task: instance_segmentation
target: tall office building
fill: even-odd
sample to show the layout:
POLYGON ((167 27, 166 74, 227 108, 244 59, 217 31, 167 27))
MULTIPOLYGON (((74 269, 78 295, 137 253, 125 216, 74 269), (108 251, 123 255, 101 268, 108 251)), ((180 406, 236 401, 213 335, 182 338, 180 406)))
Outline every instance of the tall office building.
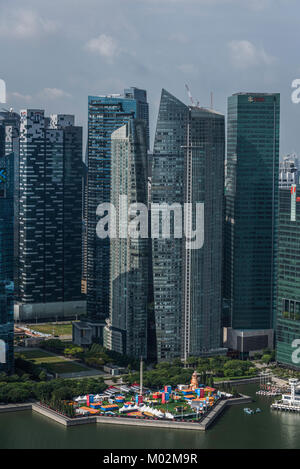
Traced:
POLYGON ((144 90, 131 89, 126 91, 125 95, 89 96, 88 133, 88 191, 87 214, 87 274, 86 283, 88 319, 92 328, 91 335, 102 343, 103 337, 103 328, 109 315, 109 270, 110 248, 109 240, 100 240, 96 234, 96 228, 99 218, 96 214, 98 205, 110 201, 111 189, 111 136, 113 132, 127 123, 131 119, 144 115, 146 120, 146 127, 148 128, 147 111, 148 107, 146 94, 144 90))
POLYGON ((16 292, 15 319, 24 321, 57 318, 74 317, 85 313, 86 307, 81 295, 82 231, 82 128, 74 125, 74 116, 66 115, 53 115, 49 118, 45 117, 43 110, 22 110, 21 114, 20 137, 20 152, 19 163, 16 169, 16 219, 15 282, 16 292))
POLYGON ((162 92, 154 146, 151 197, 151 205, 152 221, 160 209, 156 204, 169 204, 171 225, 169 239, 155 238, 152 231, 153 277, 157 354, 158 361, 168 360, 178 357, 186 358, 192 355, 204 356, 222 352, 221 347, 221 297, 223 196, 224 178, 224 116, 212 110, 196 107, 188 107, 165 90, 162 92), (183 217, 187 221, 186 216, 190 218, 199 236, 203 238, 198 247, 191 248, 186 243, 187 239, 178 237, 176 231, 180 228, 183 232, 183 217), (200 219, 196 218, 196 203, 205 208, 200 219), (193 213, 188 215, 183 211, 184 204, 192 204, 193 213))
POLYGON ((276 360, 280 363, 300 371, 300 187, 292 184, 291 188, 283 188, 279 190, 279 214, 278 237, 278 273, 277 296, 277 313, 276 336, 276 360))
POLYGON ((244 355, 273 346, 273 325, 275 314, 277 225, 278 203, 279 134, 280 128, 280 95, 269 93, 238 93, 228 98, 227 170, 225 192, 226 213, 225 217, 224 288, 224 295, 229 308, 229 322, 225 339, 228 347, 244 355))
POLYGON ((0 372, 4 371, 8 373, 13 370, 13 335, 14 331, 13 320, 13 302, 14 286, 13 282, 14 244, 14 169, 19 153, 19 136, 20 116, 12 111, 10 112, 0 112, 0 372))
POLYGON ((132 87, 124 90, 124 97, 134 99, 137 103, 137 107, 136 118, 145 122, 146 126, 147 146, 148 151, 150 147, 150 136, 149 113, 149 105, 147 101, 147 93, 145 90, 139 89, 135 87, 132 87))
POLYGON ((116 238, 110 239, 110 316, 104 331, 104 344, 107 348, 139 359, 140 357, 147 358, 148 264, 149 257, 147 194, 148 196, 147 178, 148 167, 147 160, 147 141, 146 126, 143 120, 133 120, 112 133, 111 161, 111 202, 115 208, 116 222, 116 238), (127 234, 136 211, 128 212, 134 203, 137 210, 141 203, 145 208, 144 218, 146 232, 142 233, 139 228, 140 237, 136 238, 127 234))

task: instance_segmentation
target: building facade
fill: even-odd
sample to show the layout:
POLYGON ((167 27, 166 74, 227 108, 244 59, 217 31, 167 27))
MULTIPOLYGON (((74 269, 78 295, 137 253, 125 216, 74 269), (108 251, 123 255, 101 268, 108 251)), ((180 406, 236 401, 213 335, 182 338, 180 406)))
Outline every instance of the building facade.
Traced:
POLYGON ((111 134, 131 120, 146 112, 145 110, 148 106, 146 92, 142 90, 130 89, 123 95, 89 96, 88 135, 88 190, 87 213, 87 261, 86 280, 87 306, 88 318, 94 330, 95 338, 101 342, 103 341, 103 330, 105 322, 109 315, 109 272, 110 244, 108 239, 98 239, 96 232, 96 228, 99 218, 96 214, 98 204, 110 202, 111 190, 111 134), (133 98, 136 94, 140 95, 138 99, 133 98))
POLYGON ((116 237, 110 239, 110 315, 104 330, 104 344, 107 348, 139 359, 140 357, 147 358, 148 339, 147 335, 148 317, 148 274, 149 252, 148 229, 148 195, 147 136, 145 123, 141 120, 133 120, 112 133, 111 161, 111 202, 115 208, 116 222, 116 237), (135 214, 133 209, 129 214, 130 206, 137 209, 142 203, 146 210, 144 214, 145 234, 139 228, 140 236, 137 238, 129 234, 131 219, 135 214))
MULTIPOLYGON (((170 360, 176 357, 185 358, 192 355, 202 356, 221 352, 221 301, 222 245, 224 168, 224 144, 225 140, 224 116, 211 110, 197 107, 189 107, 163 89, 160 104, 153 155, 151 198, 152 229, 154 225, 153 219, 161 209, 157 205, 168 204, 170 212, 170 237, 166 238, 159 237, 155 238, 152 231, 153 281, 157 355, 159 361, 170 360), (188 247, 185 239, 176 233, 179 227, 186 234, 186 214, 182 211, 185 204, 191 204, 193 212, 189 214, 193 230, 197 222, 197 231, 202 240, 197 248, 188 247), (199 219, 195 211, 196 203, 203 208, 199 219)), ((159 224, 162 228, 163 222, 162 218, 159 224)))
POLYGON ((11 112, 0 112, 0 372, 5 372, 9 373, 13 371, 13 339, 14 335, 13 314, 13 306, 14 284, 13 282, 14 258, 14 170, 19 152, 19 133, 20 119, 19 115, 11 111, 11 112))
POLYGON ((276 359, 279 363, 300 371, 300 186, 293 185, 290 190, 287 188, 279 190, 279 215, 278 238, 278 274, 277 297, 277 314, 276 337, 276 359))
POLYGON ((296 154, 291 154, 293 155, 288 155, 284 157, 282 161, 280 161, 279 170, 279 188, 290 188, 292 185, 299 184, 299 160, 296 154))
POLYGON ((230 349, 235 347, 233 343, 237 333, 238 352, 245 354, 273 346, 272 331, 274 325, 276 289, 276 264, 278 196, 279 141, 280 121, 280 94, 258 93, 238 93, 228 98, 227 171, 225 189, 226 212, 225 217, 224 286, 224 295, 229 308, 227 335, 227 345, 230 349))
POLYGON ((49 118, 45 117, 43 110, 29 110, 21 110, 20 141, 20 156, 16 171, 16 215, 15 286, 16 290, 15 319, 22 321, 74 317, 85 313, 86 309, 81 293, 82 233, 82 128, 74 126, 74 116, 64 115, 53 115, 49 118))

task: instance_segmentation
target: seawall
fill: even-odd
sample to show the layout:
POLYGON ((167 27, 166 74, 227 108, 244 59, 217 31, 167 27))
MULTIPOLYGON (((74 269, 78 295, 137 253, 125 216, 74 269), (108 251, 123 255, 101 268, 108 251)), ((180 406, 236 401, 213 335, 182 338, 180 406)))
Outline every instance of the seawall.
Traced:
POLYGON ((31 410, 40 414, 58 423, 67 427, 80 425, 93 424, 97 423, 102 424, 108 424, 134 426, 185 430, 206 431, 228 406, 252 402, 251 398, 247 396, 241 396, 243 397, 233 399, 220 401, 199 423, 189 422, 173 421, 130 418, 118 417, 93 416, 87 417, 79 417, 72 419, 64 416, 53 410, 43 406, 38 403, 10 404, 0 406, 0 413, 15 412, 20 411, 31 410))

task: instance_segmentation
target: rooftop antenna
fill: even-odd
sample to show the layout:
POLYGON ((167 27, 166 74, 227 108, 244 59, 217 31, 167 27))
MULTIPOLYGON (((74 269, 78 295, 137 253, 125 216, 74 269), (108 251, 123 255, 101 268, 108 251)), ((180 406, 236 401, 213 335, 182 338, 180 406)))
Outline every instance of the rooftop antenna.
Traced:
POLYGON ((213 109, 213 92, 211 92, 210 95, 210 107, 212 111, 213 109))

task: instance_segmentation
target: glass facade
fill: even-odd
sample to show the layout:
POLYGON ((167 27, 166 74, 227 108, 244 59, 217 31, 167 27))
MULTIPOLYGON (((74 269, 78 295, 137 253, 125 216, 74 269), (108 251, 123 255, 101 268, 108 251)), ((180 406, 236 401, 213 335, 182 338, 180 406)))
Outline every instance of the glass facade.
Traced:
MULTIPOLYGON (((167 239, 152 239, 153 265, 153 278, 157 357, 159 361, 172 359, 176 357, 186 358, 191 355, 209 354, 221 347, 221 297, 223 198, 224 176, 224 145, 225 139, 224 116, 208 109, 187 106, 163 89, 160 104, 153 155, 151 204, 180 204, 181 211, 185 203, 193 203, 193 229, 195 229, 195 203, 204 204, 204 245, 198 249, 187 249, 185 239, 175 238, 175 210, 171 214, 171 237, 167 239)), ((155 209, 152 205, 152 217, 155 213, 155 209)), ((180 222, 183 226, 183 215, 180 222)))
POLYGON ((228 98, 227 171, 225 189, 226 211, 225 216, 224 287, 224 295, 229 306, 228 323, 224 325, 243 330, 271 329, 275 318, 277 225, 278 203, 279 134, 280 128, 280 94, 238 93, 228 98))
POLYGON ((19 320, 38 319, 77 314, 75 302, 82 300, 81 291, 82 223, 82 128, 74 126, 74 116, 64 115, 53 115, 49 118, 45 116, 43 110, 29 110, 21 111, 20 142, 20 155, 16 172, 17 183, 16 188, 16 266, 15 275, 16 297, 16 313, 19 320), (53 305, 48 307, 42 305, 53 305))
MULTIPOLYGON (((173 237, 169 239, 153 239, 152 242, 155 324, 158 361, 170 360, 176 357, 181 357, 182 347, 182 304, 183 300, 182 289, 183 267, 183 246, 182 239, 177 239, 173 237)), ((174 203, 182 203, 184 198, 184 161, 188 115, 188 107, 165 90, 162 91, 154 145, 152 173, 151 204, 158 204, 166 203, 170 205, 174 203)), ((171 234, 175 233, 173 228, 171 234)))
POLYGON ((13 336, 14 332, 13 317, 13 305, 14 285, 13 281, 14 249, 14 174, 15 162, 18 156, 19 148, 19 123, 20 119, 19 115, 12 112, 1 112, 0 115, 0 370, 9 373, 13 371, 13 336))
POLYGON ((188 144, 185 159, 184 185, 185 191, 184 201, 194 204, 199 203, 204 203, 204 246, 200 249, 184 249, 183 253, 184 261, 184 287, 183 330, 185 334, 183 342, 183 357, 205 355, 216 352, 221 346, 222 277, 223 227, 225 143, 225 121, 223 115, 210 110, 197 108, 190 108, 189 113, 188 134, 188 144))
POLYGON ((297 194, 300 194, 300 186, 293 186, 291 190, 287 188, 279 190, 279 214, 278 237, 278 274, 277 297, 277 316, 276 339, 276 360, 280 363, 296 369, 300 371, 300 350, 298 354, 296 349, 300 349, 300 200, 297 200, 297 194))
MULTIPOLYGON (((146 94, 144 90, 131 89, 126 91, 124 96, 115 95, 107 96, 90 96, 88 104, 88 188, 87 215, 87 271, 86 275, 87 309, 89 321, 105 325, 105 321, 109 315, 109 272, 110 244, 108 239, 104 240, 98 238, 96 234, 96 227, 99 219, 95 213, 99 204, 110 202, 111 188, 111 136, 113 132, 127 123, 133 118, 137 118, 148 107, 146 94), (132 96, 138 94, 138 100, 132 96)), ((102 342, 102 337, 97 338, 102 342)))
MULTIPOLYGON (((117 239, 110 239, 110 316, 104 331, 104 345, 110 349, 139 359, 140 357, 147 358, 147 341, 148 279, 149 249, 148 237, 141 237, 137 239, 128 236, 126 225, 130 222, 127 216, 129 205, 134 204, 143 204, 147 208, 148 200, 147 174, 148 170, 147 159, 147 138, 145 121, 134 120, 112 133, 111 178, 111 202, 114 206, 116 211, 116 219, 117 239), (119 232, 122 227, 126 229, 125 237, 119 237, 119 232), (124 218, 122 214, 123 209, 125 214, 125 220, 120 222, 124 218), (127 200, 119 199, 123 196, 127 196, 127 200)), ((146 211, 145 216, 146 235, 148 235, 148 215, 146 211)))

